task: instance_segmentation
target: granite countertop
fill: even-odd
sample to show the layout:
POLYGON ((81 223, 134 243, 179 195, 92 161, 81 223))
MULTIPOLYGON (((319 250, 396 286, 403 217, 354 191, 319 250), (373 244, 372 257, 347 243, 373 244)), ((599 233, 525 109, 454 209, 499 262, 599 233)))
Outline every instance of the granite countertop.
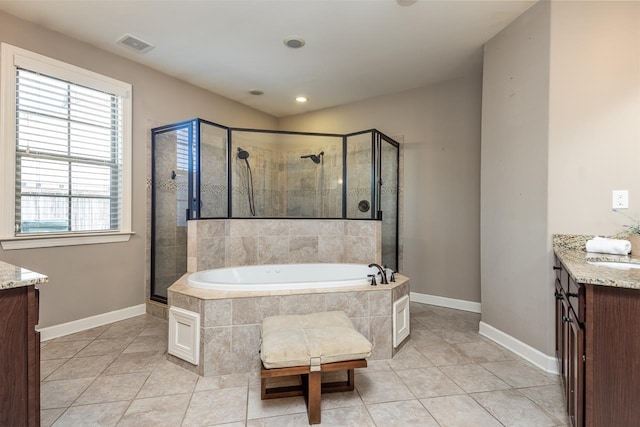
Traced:
POLYGON ((608 261, 640 264, 640 251, 636 249, 636 253, 629 255, 612 255, 586 252, 585 248, 586 242, 595 236, 557 234, 553 236, 553 246, 555 254, 566 268, 570 276, 579 283, 634 289, 640 290, 640 269, 628 269, 624 270, 601 266, 588 264, 589 261, 608 261))
POLYGON ((48 281, 48 277, 45 275, 7 263, 0 261, 0 290, 16 288, 25 286, 34 285, 45 283, 48 281))

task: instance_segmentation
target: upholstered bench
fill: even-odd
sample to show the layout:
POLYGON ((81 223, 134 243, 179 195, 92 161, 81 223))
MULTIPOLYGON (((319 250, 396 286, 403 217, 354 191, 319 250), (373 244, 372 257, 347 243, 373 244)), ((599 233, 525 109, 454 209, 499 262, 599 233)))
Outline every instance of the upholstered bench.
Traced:
POLYGON ((263 320, 261 336, 262 340, 260 353, 262 362, 261 377, 261 399, 266 399, 296 396, 305 396, 307 407, 309 424, 319 424, 321 420, 321 392, 353 391, 355 384, 354 369, 368 366, 365 358, 371 355, 372 345, 365 337, 355 330, 351 321, 343 311, 333 311, 301 315, 270 316, 263 320), (300 375, 300 385, 284 386, 267 388, 267 378, 300 375), (347 371, 347 380, 322 384, 322 372, 347 371))

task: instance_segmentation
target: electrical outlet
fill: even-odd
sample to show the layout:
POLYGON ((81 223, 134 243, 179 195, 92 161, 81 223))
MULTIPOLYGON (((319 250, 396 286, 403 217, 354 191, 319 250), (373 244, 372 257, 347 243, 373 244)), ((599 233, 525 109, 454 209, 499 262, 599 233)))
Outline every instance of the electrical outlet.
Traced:
POLYGON ((628 190, 612 190, 612 209, 629 209, 629 194, 628 190))

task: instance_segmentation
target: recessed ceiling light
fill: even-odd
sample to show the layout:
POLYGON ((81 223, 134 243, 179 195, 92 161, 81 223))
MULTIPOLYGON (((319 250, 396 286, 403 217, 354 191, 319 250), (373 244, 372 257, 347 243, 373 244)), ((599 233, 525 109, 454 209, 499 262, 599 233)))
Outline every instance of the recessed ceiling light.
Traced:
POLYGON ((400 6, 406 7, 414 5, 416 2, 417 4, 417 0, 396 0, 396 3, 400 6))
POLYGON ((305 41, 301 37, 295 36, 291 36, 286 38, 285 38, 283 42, 284 42, 285 46, 295 49, 303 47, 305 45, 305 41))
POLYGON ((250 94, 256 96, 260 96, 264 94, 265 93, 261 90, 254 89, 249 91, 250 94))
POLYGON ((308 98, 304 96, 299 96, 294 99, 299 103, 303 103, 307 102, 308 98))

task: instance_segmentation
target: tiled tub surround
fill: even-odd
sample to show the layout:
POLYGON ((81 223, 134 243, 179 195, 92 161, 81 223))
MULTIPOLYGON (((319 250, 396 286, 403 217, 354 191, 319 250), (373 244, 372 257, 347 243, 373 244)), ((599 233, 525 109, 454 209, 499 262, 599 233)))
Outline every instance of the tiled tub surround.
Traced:
POLYGON ((614 255, 586 252, 585 248, 586 242, 595 236, 587 235, 572 235, 558 234, 553 236, 554 252, 566 267, 569 273, 577 283, 636 289, 640 289, 640 269, 621 270, 589 264, 588 261, 608 261, 640 264, 640 251, 627 255, 614 255))
POLYGON ((352 263, 367 264, 373 262, 380 263, 382 256, 381 221, 370 220, 254 219, 222 219, 218 220, 196 220, 188 222, 188 273, 215 268, 250 265, 306 263, 352 263))
POLYGON ((260 327, 263 317, 274 315, 301 314, 342 309, 352 320, 356 329, 373 343, 374 349, 370 359, 389 359, 410 339, 408 338, 394 350, 392 340, 392 307, 394 302, 409 293, 409 279, 397 274, 397 281, 389 285, 379 285, 375 287, 369 285, 331 289, 259 292, 229 292, 198 289, 187 285, 188 273, 169 288, 169 307, 177 307, 200 314, 200 364, 196 366, 170 355, 169 360, 199 375, 210 376, 235 373, 256 372, 259 368, 260 327))

